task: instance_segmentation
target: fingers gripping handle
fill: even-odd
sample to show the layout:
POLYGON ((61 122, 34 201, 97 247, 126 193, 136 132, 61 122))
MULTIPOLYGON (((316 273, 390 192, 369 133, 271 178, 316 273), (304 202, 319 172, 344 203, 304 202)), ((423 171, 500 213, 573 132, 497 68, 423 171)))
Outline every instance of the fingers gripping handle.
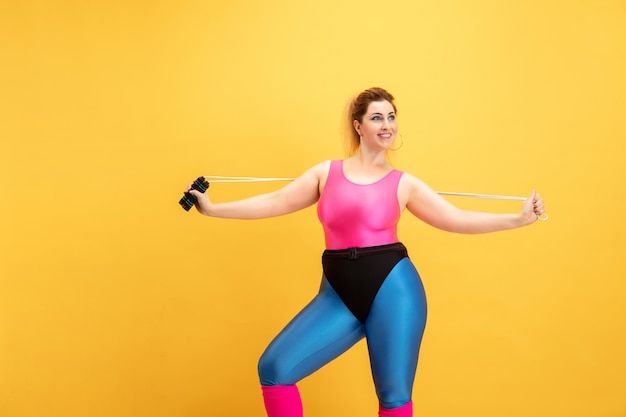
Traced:
MULTIPOLYGON (((188 212, 194 205, 197 202, 197 198, 192 194, 188 192, 185 192, 182 198, 178 203, 188 212)), ((203 177, 198 177, 194 182, 191 187, 193 189, 203 193, 207 191, 210 185, 208 181, 203 177)))

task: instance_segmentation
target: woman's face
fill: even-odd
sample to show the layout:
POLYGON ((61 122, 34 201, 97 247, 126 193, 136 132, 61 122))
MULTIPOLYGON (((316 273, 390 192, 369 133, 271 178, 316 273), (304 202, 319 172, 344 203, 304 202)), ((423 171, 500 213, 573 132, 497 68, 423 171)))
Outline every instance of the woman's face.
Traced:
POLYGON ((374 150, 382 150, 389 149, 394 142, 396 136, 397 128, 396 116, 393 105, 387 101, 378 101, 370 103, 364 116, 361 122, 354 120, 354 127, 361 137, 361 146, 365 146, 374 150))

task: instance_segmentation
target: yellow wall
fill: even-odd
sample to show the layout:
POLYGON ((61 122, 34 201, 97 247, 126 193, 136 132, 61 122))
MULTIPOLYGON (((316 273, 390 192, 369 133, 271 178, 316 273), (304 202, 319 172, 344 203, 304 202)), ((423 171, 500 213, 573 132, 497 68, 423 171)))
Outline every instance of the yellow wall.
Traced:
MULTIPOLYGON (((269 340, 314 294, 318 285, 323 237, 313 208, 287 217, 256 221, 217 220, 185 212, 176 204, 186 184, 199 175, 295 176, 319 161, 343 156, 339 127, 346 99, 366 87, 381 85, 396 94, 404 145, 395 158, 398 167, 421 177, 438 190, 527 195, 534 186, 543 194, 551 220, 522 230, 479 236, 446 235, 406 215, 399 232, 422 274, 429 297, 430 315, 414 392, 416 416, 626 417, 626 264, 624 260, 626 192, 626 4, 623 0, 471 1, 224 1, 120 1, 96 2, 27 0, 2 4, 0 18, 0 415, 4 417, 137 417, 264 416, 255 362, 269 340)), ((374 416, 377 408, 363 343, 300 384, 308 417, 374 416)), ((222 201, 276 189, 276 184, 212 185, 212 199, 222 201)), ((497 211, 517 211, 519 203, 454 198, 461 207, 497 211)))

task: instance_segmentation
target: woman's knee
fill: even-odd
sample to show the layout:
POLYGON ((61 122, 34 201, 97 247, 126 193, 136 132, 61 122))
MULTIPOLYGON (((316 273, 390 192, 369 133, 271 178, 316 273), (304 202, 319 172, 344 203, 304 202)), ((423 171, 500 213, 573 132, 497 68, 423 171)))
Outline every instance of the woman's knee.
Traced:
POLYGON ((283 365, 280 360, 280 356, 274 355, 270 352, 266 351, 261 356, 258 362, 258 373, 261 384, 266 386, 275 385, 286 385, 287 383, 283 365))
POLYGON ((271 376, 274 372, 272 371, 274 368, 273 362, 266 353, 263 353, 259 359, 257 368, 260 381, 262 385, 275 385, 275 384, 268 382, 272 379, 271 376))
POLYGON ((386 409, 394 409, 402 407, 411 402, 411 393, 405 392, 393 392, 395 393, 379 394, 378 399, 381 406, 386 409))

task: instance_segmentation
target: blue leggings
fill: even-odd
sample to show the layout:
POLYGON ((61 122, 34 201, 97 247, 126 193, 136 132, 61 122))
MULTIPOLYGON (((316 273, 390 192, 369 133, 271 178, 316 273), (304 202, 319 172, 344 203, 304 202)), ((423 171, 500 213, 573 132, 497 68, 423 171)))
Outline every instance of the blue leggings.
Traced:
POLYGON ((395 265, 379 289, 365 323, 360 321, 347 308, 323 275, 319 294, 279 333, 260 358, 258 369, 261 384, 266 386, 277 385, 292 385, 319 369, 346 351, 362 338, 366 337, 374 383, 380 404, 389 409, 402 406, 410 401, 418 359, 419 350, 426 321, 427 311, 424 289, 418 273, 409 258, 404 258, 395 265))

